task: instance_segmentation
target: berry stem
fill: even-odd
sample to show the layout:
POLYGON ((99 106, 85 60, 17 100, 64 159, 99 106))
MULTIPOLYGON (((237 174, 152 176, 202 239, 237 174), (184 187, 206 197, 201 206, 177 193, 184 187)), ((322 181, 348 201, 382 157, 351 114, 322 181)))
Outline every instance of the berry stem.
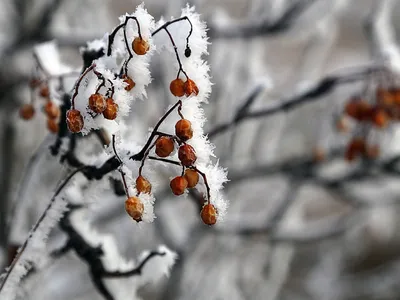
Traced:
POLYGON ((122 170, 123 163, 118 154, 116 150, 115 143, 115 136, 113 133, 112 138, 112 145, 114 153, 116 157, 119 162, 120 166, 118 169, 119 173, 120 172, 124 187, 125 191, 126 194, 128 198, 130 197, 129 193, 125 176, 125 174, 122 170))
POLYGON ((173 46, 176 57, 179 67, 179 68, 176 79, 177 78, 178 79, 181 71, 186 77, 186 79, 190 79, 189 78, 187 74, 183 69, 183 67, 179 56, 177 47, 171 34, 167 28, 167 27, 162 28, 165 30, 168 35, 173 46))
POLYGON ((145 161, 147 157, 148 156, 150 151, 155 147, 156 143, 154 142, 147 150, 144 155, 143 159, 142 159, 140 168, 139 169, 139 176, 142 175, 142 170, 144 166, 145 161))
POLYGON ((71 106, 73 110, 75 107, 75 99, 78 94, 78 90, 80 86, 81 82, 86 75, 92 70, 96 67, 96 64, 93 64, 87 68, 78 79, 75 85, 74 89, 74 93, 71 99, 71 106))
POLYGON ((194 170, 200 174, 203 178, 205 186, 206 186, 207 192, 207 203, 210 204, 210 189, 207 179, 206 174, 202 172, 197 168, 194 166, 193 166, 189 167, 189 168, 194 170))

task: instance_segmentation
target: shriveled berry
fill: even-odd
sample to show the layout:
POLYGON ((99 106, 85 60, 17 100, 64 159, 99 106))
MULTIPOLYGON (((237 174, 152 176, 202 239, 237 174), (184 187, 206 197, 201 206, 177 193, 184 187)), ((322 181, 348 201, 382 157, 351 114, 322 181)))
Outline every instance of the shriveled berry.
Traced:
POLYGON ((45 112, 48 118, 53 119, 54 119, 58 118, 60 114, 60 110, 58 106, 54 103, 52 101, 48 101, 45 106, 44 109, 45 112))
POLYGON ((98 113, 102 113, 106 108, 106 102, 103 95, 96 93, 97 94, 92 94, 89 98, 89 107, 93 112, 98 113))
POLYGON ((172 179, 170 183, 170 187, 172 191, 175 195, 182 195, 187 187, 188 186, 188 182, 185 177, 181 176, 178 176, 173 179, 172 179))
POLYGON ((173 152, 174 148, 174 142, 172 138, 170 138, 172 137, 162 136, 158 138, 156 142, 156 146, 155 153, 160 157, 167 157, 173 152))
POLYGON ((184 84, 184 89, 186 96, 189 96, 193 94, 198 96, 199 90, 197 86, 193 80, 189 79, 187 79, 187 80, 184 84))
POLYGON ((346 150, 345 155, 345 159, 350 162, 355 160, 358 157, 364 154, 366 150, 366 146, 364 138, 360 137, 354 137, 349 143, 346 150))
POLYGON ((188 183, 187 187, 190 188, 192 188, 196 186, 199 180, 199 174, 194 170, 190 169, 186 169, 184 175, 184 176, 188 183))
POLYGON ((192 138, 193 134, 193 132, 190 121, 185 119, 180 119, 175 125, 175 133, 177 137, 183 141, 186 141, 192 138))
POLYGON ((106 107, 103 113, 104 118, 111 120, 114 120, 117 116, 118 108, 118 104, 116 104, 112 98, 107 98, 106 101, 106 107))
POLYGON ((389 117, 385 110, 380 108, 375 108, 372 114, 372 120, 373 124, 377 127, 382 128, 386 127, 389 121, 389 117))
POLYGON ((142 217, 144 210, 144 206, 141 200, 137 197, 129 197, 125 202, 125 209, 128 214, 136 221, 138 222, 142 221, 142 217))
POLYGON ((187 45, 185 49, 185 53, 184 51, 185 57, 187 57, 187 58, 191 56, 191 50, 188 45, 187 45))
POLYGON ((70 131, 74 133, 79 133, 82 129, 84 125, 84 123, 83 118, 79 110, 73 109, 71 109, 67 111, 67 126, 70 131))
POLYGON ((32 104, 25 104, 20 108, 19 113, 21 118, 25 120, 33 119, 31 118, 35 115, 35 110, 32 104))
POLYGON ((143 55, 147 53, 150 47, 148 42, 145 40, 139 37, 137 37, 133 40, 132 44, 132 48, 134 52, 138 55, 143 55))
POLYGON ((140 175, 140 176, 137 177, 136 182, 136 188, 139 193, 145 193, 149 194, 151 193, 151 189, 152 187, 149 181, 144 177, 140 175))
POLYGON ((50 95, 50 91, 48 86, 47 85, 43 85, 40 89, 39 91, 39 95, 44 98, 48 98, 50 95))
POLYGON ((201 218, 205 225, 213 225, 216 223, 217 219, 217 211, 213 204, 207 204, 205 205, 204 205, 201 211, 201 218))
POLYGON ((125 90, 128 91, 132 90, 135 86, 136 85, 134 81, 129 76, 125 75, 123 75, 124 83, 128 84, 125 86, 125 90))
POLYGON ((184 86, 185 84, 183 80, 179 78, 172 80, 170 84, 170 90, 173 95, 177 97, 181 97, 185 95, 185 90, 184 86))
POLYGON ((195 163, 197 159, 194 148, 191 146, 187 144, 180 146, 178 153, 178 157, 182 164, 182 165, 187 167, 191 166, 195 163))
POLYGON ((58 122, 54 119, 50 119, 50 117, 47 121, 47 127, 49 131, 53 133, 57 133, 59 131, 59 127, 58 122))

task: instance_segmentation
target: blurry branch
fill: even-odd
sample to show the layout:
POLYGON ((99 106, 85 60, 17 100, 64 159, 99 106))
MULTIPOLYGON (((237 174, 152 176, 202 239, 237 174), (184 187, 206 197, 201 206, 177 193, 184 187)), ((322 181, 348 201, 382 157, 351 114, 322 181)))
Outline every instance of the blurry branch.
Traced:
POLYGON ((395 32, 391 21, 391 17, 396 1, 392 0, 383 0, 374 2, 370 13, 365 21, 364 27, 365 33, 369 43, 370 51, 372 56, 381 63, 385 63, 392 69, 398 73, 400 72, 400 50, 397 45, 395 32))
MULTIPOLYGON (((368 66, 370 67, 358 68, 354 71, 345 74, 331 75, 324 78, 311 87, 286 100, 280 101, 275 101, 271 103, 265 108, 253 111, 248 111, 239 115, 236 115, 234 119, 225 123, 216 126, 208 132, 208 136, 212 138, 239 125, 242 121, 268 116, 280 112, 287 112, 303 104, 321 99, 324 96, 331 92, 339 85, 356 82, 364 79, 371 74, 383 68, 382 67, 376 66, 368 66)), ((245 99, 244 104, 250 100, 245 99)))
POLYGON ((277 20, 253 20, 249 23, 234 25, 231 24, 224 26, 210 23, 210 34, 211 38, 250 38, 262 35, 269 35, 278 34, 290 28, 294 22, 311 4, 315 3, 316 0, 303 0, 294 3, 289 7, 283 13, 277 20))

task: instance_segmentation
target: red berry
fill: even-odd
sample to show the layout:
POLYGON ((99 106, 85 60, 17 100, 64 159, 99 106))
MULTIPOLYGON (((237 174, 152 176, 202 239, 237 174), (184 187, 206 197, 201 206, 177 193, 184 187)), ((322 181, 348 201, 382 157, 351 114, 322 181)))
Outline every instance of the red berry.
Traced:
POLYGON ((170 86, 170 90, 173 95, 177 97, 181 97, 185 95, 185 91, 184 86, 185 84, 183 80, 179 78, 175 79, 176 80, 171 81, 170 86))
POLYGON ((60 110, 58 106, 51 101, 48 101, 45 106, 44 109, 45 112, 49 119, 54 119, 58 118, 60 114, 60 110))
POLYGON ((46 98, 48 98, 50 95, 49 87, 47 85, 43 85, 40 89, 39 93, 41 97, 46 98))
POLYGON ((198 96, 199 90, 197 86, 193 80, 189 79, 187 79, 187 80, 184 84, 184 89, 186 96, 189 96, 193 94, 198 96))
POLYGON ((173 179, 172 179, 170 183, 170 187, 172 191, 175 195, 182 195, 187 187, 188 186, 188 182, 185 177, 181 176, 178 176, 173 179))
POLYGON ((123 75, 124 82, 128 85, 125 86, 125 90, 128 91, 132 90, 135 86, 136 85, 134 81, 128 76, 127 75, 123 75))
POLYGON ((188 183, 187 187, 190 188, 192 188, 196 186, 199 180, 199 174, 194 170, 190 169, 186 169, 184 175, 184 176, 188 183))
POLYGON ((106 103, 106 107, 103 113, 104 118, 111 120, 114 120, 117 116, 118 108, 118 104, 116 104, 112 98, 107 98, 106 103))
POLYGON ((25 120, 33 119, 31 118, 35 115, 35 110, 32 104, 25 104, 20 108, 19 113, 21 118, 25 120))
POLYGON ((192 138, 193 134, 193 132, 190 121, 185 119, 182 119, 178 121, 175 126, 175 133, 177 137, 183 141, 186 141, 192 138))
POLYGON ((162 136, 158 138, 156 142, 156 146, 155 153, 160 157, 167 157, 173 152, 174 148, 174 142, 172 138, 170 138, 172 137, 162 136))
POLYGON ((217 219, 217 212, 215 207, 211 204, 208 204, 204 205, 201 211, 201 218, 203 222, 207 225, 213 225, 216 223, 217 219))
POLYGON ((59 127, 58 122, 54 119, 50 119, 50 117, 47 121, 47 127, 49 131, 53 133, 57 133, 59 131, 59 127))
POLYGON ((84 123, 83 118, 79 110, 73 109, 71 109, 67 111, 67 125, 69 130, 74 133, 79 133, 82 129, 84 125, 84 123))
POLYGON ((187 144, 180 146, 178 153, 178 157, 182 164, 182 165, 187 167, 191 166, 195 163, 197 159, 194 148, 191 146, 187 144))
POLYGON ((98 114, 103 112, 106 108, 106 102, 102 94, 96 93, 97 94, 92 94, 89 98, 89 107, 93 112, 98 113, 98 114))

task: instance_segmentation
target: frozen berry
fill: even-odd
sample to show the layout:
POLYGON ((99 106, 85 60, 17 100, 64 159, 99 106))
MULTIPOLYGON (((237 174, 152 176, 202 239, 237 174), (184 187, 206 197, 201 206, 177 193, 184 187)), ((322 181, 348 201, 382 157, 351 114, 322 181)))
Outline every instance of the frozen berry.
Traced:
POLYGON ((178 153, 178 157, 182 164, 184 166, 188 167, 193 165, 197 159, 194 148, 191 146, 187 144, 180 146, 178 153))
POLYGON ((177 137, 183 141, 186 141, 192 138, 193 134, 193 132, 190 121, 185 119, 182 119, 178 121, 175 126, 175 133, 177 137))
POLYGON ((98 114, 103 112, 106 108, 106 102, 102 94, 96 93, 97 94, 92 94, 89 98, 89 107, 93 112, 98 113, 98 114))
POLYGON ((125 202, 125 209, 128 214, 136 221, 138 222, 142 221, 142 217, 144 210, 144 206, 140 199, 137 197, 129 197, 125 202))
POLYGON ((139 193, 145 193, 149 194, 151 193, 151 189, 152 187, 150 183, 147 179, 142 176, 138 176, 136 180, 136 188, 139 193))
POLYGON ((189 96, 193 94, 198 96, 199 90, 197 86, 193 80, 189 79, 187 79, 187 80, 184 84, 184 89, 186 96, 189 96))
POLYGON ((199 174, 194 170, 190 169, 186 169, 184 175, 184 176, 188 183, 187 187, 190 188, 192 188, 196 186, 199 180, 199 174))
POLYGON ((83 118, 79 110, 73 109, 71 109, 67 111, 67 125, 69 130, 74 133, 79 133, 82 129, 84 125, 84 123, 83 118))
POLYGON ((158 138, 156 142, 156 146, 155 153, 160 157, 167 157, 173 152, 174 148, 174 142, 172 138, 170 138, 172 137, 162 136, 158 138))
POLYGON ((138 55, 143 55, 147 53, 150 47, 148 42, 145 40, 139 37, 137 37, 133 40, 132 44, 132 48, 134 52, 138 55))
POLYGON ((171 80, 170 86, 170 90, 173 95, 177 97, 181 97, 185 95, 185 93, 184 84, 185 84, 183 80, 179 78, 176 79, 172 81, 171 80))
POLYGON ((129 76, 125 75, 121 78, 123 78, 124 83, 126 83, 125 90, 128 91, 132 90, 135 86, 136 85, 134 81, 129 76))
POLYGON ((172 191, 175 195, 182 195, 187 187, 188 186, 188 182, 185 177, 181 176, 178 176, 173 179, 172 179, 170 183, 170 187, 172 191))
POLYGON ((114 120, 117 116, 118 108, 118 104, 116 104, 112 98, 107 98, 106 103, 106 107, 103 113, 104 118, 111 120, 114 120))
POLYGON ((201 218, 203 222, 207 225, 213 225, 216 223, 217 219, 217 212, 215 207, 211 204, 208 204, 204 205, 201 211, 201 218))

